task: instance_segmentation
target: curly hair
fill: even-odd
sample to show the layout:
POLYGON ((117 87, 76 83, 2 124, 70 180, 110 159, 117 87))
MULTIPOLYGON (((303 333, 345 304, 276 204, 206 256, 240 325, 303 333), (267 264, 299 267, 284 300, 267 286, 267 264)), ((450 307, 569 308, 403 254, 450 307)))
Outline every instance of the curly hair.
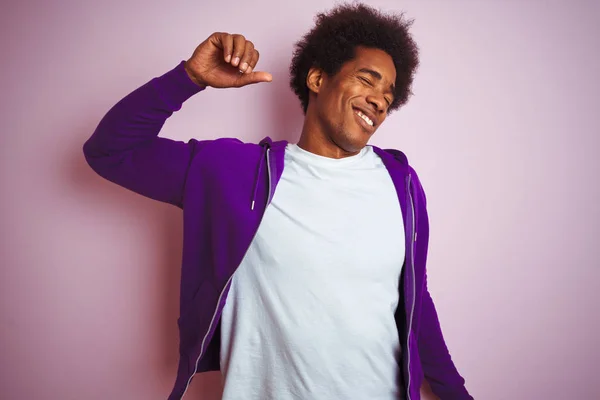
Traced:
POLYGON ((385 14, 369 6, 360 3, 352 5, 339 5, 327 13, 319 13, 315 18, 315 27, 296 43, 290 68, 290 86, 299 98, 304 112, 308 110, 309 90, 306 84, 307 75, 311 67, 319 67, 329 76, 335 75, 345 62, 352 60, 355 56, 355 47, 360 46, 381 49, 391 56, 396 69, 396 75, 394 99, 388 110, 388 114, 404 105, 412 94, 411 88, 414 76, 419 63, 418 48, 408 30, 414 21, 405 19, 403 14, 385 14))

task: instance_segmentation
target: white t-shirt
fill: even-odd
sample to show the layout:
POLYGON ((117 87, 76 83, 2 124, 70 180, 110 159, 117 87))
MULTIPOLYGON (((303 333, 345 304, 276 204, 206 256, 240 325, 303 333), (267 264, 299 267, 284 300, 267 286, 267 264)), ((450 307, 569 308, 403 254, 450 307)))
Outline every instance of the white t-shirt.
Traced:
POLYGON ((369 145, 357 155, 341 159, 332 159, 310 153, 291 143, 286 149, 284 170, 270 205, 267 209, 254 240, 233 278, 221 321, 221 367, 225 400, 396 400, 403 389, 398 387, 400 345, 394 314, 398 305, 399 281, 405 253, 403 221, 396 190, 386 168, 369 145))

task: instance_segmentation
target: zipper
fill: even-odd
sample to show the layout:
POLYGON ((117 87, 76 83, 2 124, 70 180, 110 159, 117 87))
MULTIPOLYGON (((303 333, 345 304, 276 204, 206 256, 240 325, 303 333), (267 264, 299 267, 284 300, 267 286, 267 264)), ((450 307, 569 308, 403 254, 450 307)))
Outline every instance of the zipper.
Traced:
POLYGON ((215 319, 221 300, 226 288, 230 285, 233 275, 228 279, 228 280, 225 286, 221 292, 215 309, 210 323, 207 331, 202 341, 201 346, 201 351, 196 361, 194 371, 188 379, 185 390, 180 398, 180 400, 184 397, 188 389, 192 379, 196 373, 198 368, 198 364, 202 356, 204 349, 205 342, 211 329, 215 319))
MULTIPOLYGON (((200 359, 201 359, 204 351, 205 342, 211 329, 215 319, 222 297, 226 290, 229 286, 234 274, 232 274, 221 292, 218 299, 217 304, 212 317, 207 331, 203 338, 201 345, 201 350, 199 355, 196 361, 194 371, 188 379, 185 389, 180 398, 180 400, 184 397, 188 389, 192 379, 196 373, 200 359)), ((266 207, 270 204, 272 187, 271 189, 271 172, 269 156, 270 148, 267 148, 266 156, 269 190, 267 199, 267 203, 265 207, 265 213, 266 211, 266 207)), ((251 243, 254 239, 258 231, 258 227, 257 230, 254 234, 251 243)), ((250 246, 249 246, 245 253, 243 259, 249 250, 250 246)), ((264 215, 264 211, 259 225, 259 227, 264 215)))
POLYGON ((407 365, 408 373, 407 394, 408 400, 411 400, 410 389, 411 378, 410 373, 410 339, 412 330, 412 326, 413 316, 416 298, 415 287, 416 283, 415 282, 414 255, 414 243, 416 239, 415 215, 414 206, 412 195, 410 190, 411 182, 411 174, 409 174, 408 179, 407 192, 409 197, 411 210, 412 221, 410 253, 411 257, 411 266, 413 290, 413 296, 409 321, 408 333, 407 338, 407 352, 408 358, 407 365))

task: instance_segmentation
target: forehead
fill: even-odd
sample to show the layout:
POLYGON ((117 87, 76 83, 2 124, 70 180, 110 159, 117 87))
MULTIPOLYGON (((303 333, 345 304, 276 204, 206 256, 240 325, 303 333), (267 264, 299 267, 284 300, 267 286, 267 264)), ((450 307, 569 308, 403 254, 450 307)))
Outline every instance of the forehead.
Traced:
POLYGON ((395 82, 396 76, 396 70, 391 56, 383 50, 372 48, 368 48, 359 46, 355 50, 355 58, 345 64, 342 69, 346 69, 347 72, 358 71, 362 69, 371 69, 381 74, 383 78, 391 83, 395 82))

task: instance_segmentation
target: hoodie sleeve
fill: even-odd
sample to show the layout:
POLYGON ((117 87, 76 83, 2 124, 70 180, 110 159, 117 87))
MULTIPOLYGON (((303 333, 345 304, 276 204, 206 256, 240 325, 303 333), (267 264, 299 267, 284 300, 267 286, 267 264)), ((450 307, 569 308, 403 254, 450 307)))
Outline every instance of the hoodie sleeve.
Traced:
POLYGON ((452 360, 444 340, 437 314, 433 301, 427 288, 426 279, 425 280, 422 301, 422 314, 418 340, 419 356, 420 354, 424 374, 433 392, 442 400, 472 400, 473 398, 468 392, 465 386, 465 381, 457 370, 452 360))
MULTIPOLYGON (((459 373, 452 360, 443 336, 436 309, 427 286, 427 273, 422 284, 421 317, 417 340, 418 348, 424 374, 434 394, 442 400, 472 400, 473 398, 468 392, 465 386, 465 381, 459 373)), ((425 193, 414 170, 411 172, 416 179, 414 180, 415 204, 420 210, 418 214, 424 217, 417 221, 419 242, 426 247, 422 249, 421 257, 426 257, 426 248, 428 244, 428 226, 425 193)))
POLYGON ((91 137, 84 143, 83 150, 85 159, 93 170, 105 179, 152 199, 183 207, 183 191, 190 162, 205 143, 193 139, 186 143, 157 136, 168 118, 182 107, 183 102, 201 90, 186 74, 183 60, 175 68, 161 76, 151 80, 126 96, 110 109, 102 119, 91 137))

